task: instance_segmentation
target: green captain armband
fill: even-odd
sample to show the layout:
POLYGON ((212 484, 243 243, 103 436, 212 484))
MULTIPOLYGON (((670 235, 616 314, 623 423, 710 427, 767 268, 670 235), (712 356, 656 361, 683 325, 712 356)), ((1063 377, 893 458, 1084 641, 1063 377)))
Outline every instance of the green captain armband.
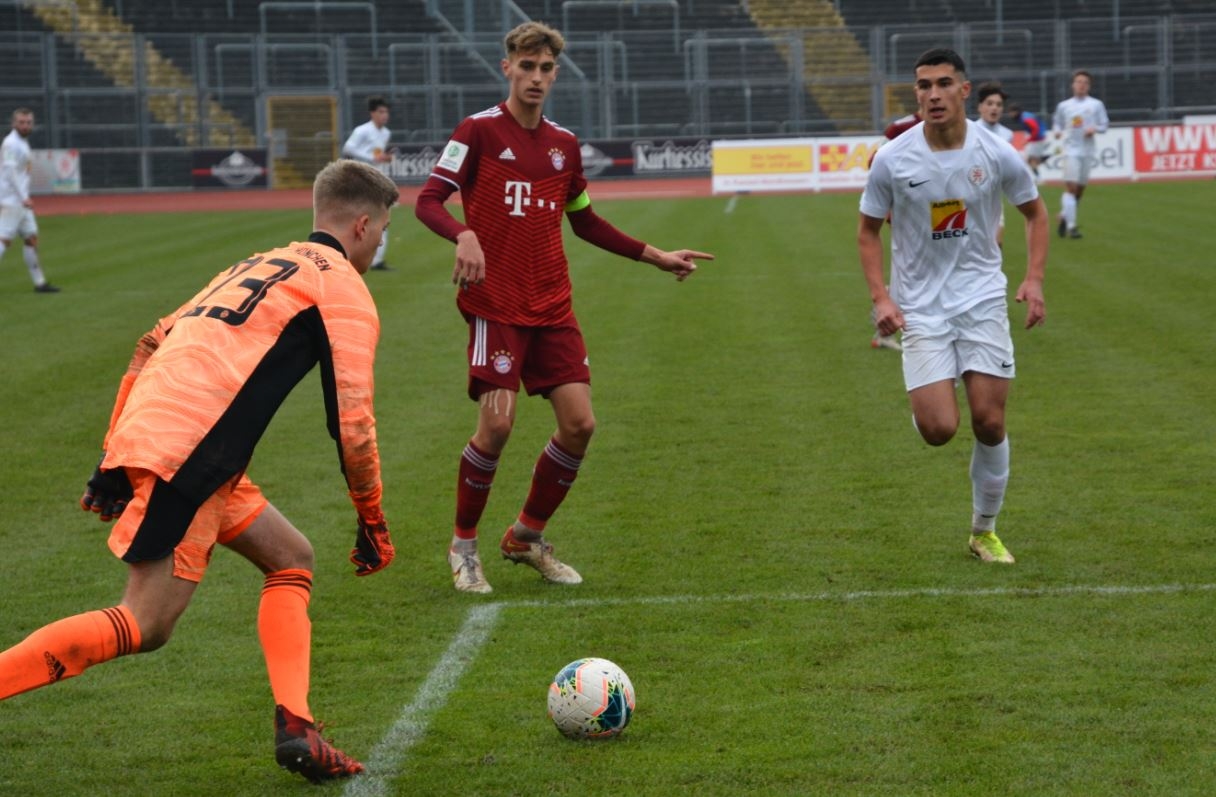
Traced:
POLYGON ((564 208, 564 212, 569 213, 580 211, 590 206, 591 202, 589 195, 585 189, 580 195, 567 203, 564 208))

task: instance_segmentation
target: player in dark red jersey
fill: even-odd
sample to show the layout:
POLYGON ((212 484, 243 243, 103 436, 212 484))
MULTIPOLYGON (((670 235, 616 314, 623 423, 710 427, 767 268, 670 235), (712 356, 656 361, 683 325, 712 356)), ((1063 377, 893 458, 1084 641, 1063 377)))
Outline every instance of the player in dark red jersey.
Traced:
POLYGON ((491 592, 477 553, 477 530, 501 453, 511 435, 521 379, 529 394, 549 398, 558 427, 536 462, 530 492, 519 515, 499 543, 504 558, 536 568, 548 582, 579 584, 580 574, 554 557, 552 546, 542 537, 545 526, 573 483, 595 427, 586 348, 572 308, 568 264, 562 244, 562 215, 579 237, 616 254, 647 262, 684 280, 696 270, 696 259, 713 259, 709 254, 691 250, 664 251, 621 233, 592 210, 576 135, 543 117, 543 105, 556 77, 564 40, 558 30, 531 21, 515 28, 504 38, 506 56, 500 64, 510 87, 506 101, 463 120, 453 133, 417 201, 416 216, 433 231, 457 244, 452 281, 460 286, 457 304, 470 326, 468 393, 479 405, 478 426, 460 461, 454 536, 448 554, 456 590, 480 593, 491 592), (445 209, 444 201, 457 190, 461 191, 466 221, 462 224, 445 209))

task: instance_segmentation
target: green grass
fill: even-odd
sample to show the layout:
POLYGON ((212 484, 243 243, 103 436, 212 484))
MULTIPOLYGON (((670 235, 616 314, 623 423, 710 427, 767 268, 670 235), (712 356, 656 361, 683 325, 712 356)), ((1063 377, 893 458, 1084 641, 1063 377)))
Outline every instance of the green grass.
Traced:
MULTIPOLYGON (((929 449, 912 430, 896 354, 868 348, 867 295, 856 260, 856 195, 599 203, 600 211, 622 228, 660 246, 703 248, 719 256, 686 284, 571 240, 576 306, 591 352, 598 430, 578 484, 550 526, 550 537, 587 580, 577 589, 554 588, 492 556, 498 533, 515 514, 553 418, 542 400, 524 400, 485 515, 483 553, 494 594, 483 600, 453 592, 443 556, 451 525, 456 464, 476 415, 464 392, 465 327, 452 303, 451 247, 399 210, 391 231, 393 272, 367 276, 383 317, 376 395, 388 514, 399 554, 391 569, 365 580, 350 575, 353 517, 327 434, 315 375, 293 393, 258 450, 250 474, 317 547, 312 705, 344 750, 387 763, 358 793, 416 795, 787 795, 1206 795, 1216 774, 1215 594, 1216 348, 1213 183, 1094 185, 1080 209, 1085 240, 1050 242, 1046 327, 1022 330, 1023 307, 1012 308, 1019 365, 1008 408, 1013 474, 998 530, 1019 561, 1013 568, 982 567, 967 556, 969 427, 945 448, 929 449), (570 743, 552 730, 543 710, 548 680, 565 662, 588 654, 613 658, 631 674, 640 701, 633 725, 612 743, 570 743), (448 672, 461 678, 438 691, 426 681, 477 606, 490 607, 485 640, 448 672), (404 714, 418 723, 394 748, 377 747, 404 714)), ((105 529, 74 504, 98 452, 116 386, 138 336, 224 267, 256 250, 307 234, 307 212, 40 218, 44 267, 64 294, 33 296, 16 252, 0 262, 0 322, 5 334, 0 541, 0 648, 58 617, 118 602, 125 570, 105 549, 105 529)), ((250 565, 222 549, 167 648, 94 668, 79 678, 0 703, 0 794, 237 795, 312 793, 311 786, 273 766, 270 698, 254 626, 261 579, 250 565)), ((1005 246, 1013 287, 1025 268, 1020 224, 1013 212, 1005 246)))

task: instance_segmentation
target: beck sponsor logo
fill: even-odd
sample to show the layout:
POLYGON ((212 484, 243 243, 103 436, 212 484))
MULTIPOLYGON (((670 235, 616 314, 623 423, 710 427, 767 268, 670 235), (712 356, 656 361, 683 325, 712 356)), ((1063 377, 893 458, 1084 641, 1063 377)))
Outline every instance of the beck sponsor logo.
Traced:
POLYGON ((933 240, 940 240, 950 238, 959 238, 967 236, 966 221, 967 210, 962 199, 948 199, 931 203, 931 223, 933 240))

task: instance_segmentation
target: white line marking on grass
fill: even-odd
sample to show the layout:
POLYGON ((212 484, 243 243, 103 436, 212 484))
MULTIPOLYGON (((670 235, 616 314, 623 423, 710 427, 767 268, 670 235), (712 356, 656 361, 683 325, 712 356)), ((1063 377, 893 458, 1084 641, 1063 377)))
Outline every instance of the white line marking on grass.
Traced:
POLYGON ((347 782, 344 794, 365 796, 386 794, 387 785, 399 775, 404 754, 423 738, 433 717, 444 705, 466 670, 475 659, 497 622, 503 603, 490 603, 470 610, 462 627, 420 688, 413 702, 404 707, 400 715, 365 761, 367 772, 347 782))
POLYGON ((863 590, 836 592, 723 595, 687 595, 556 600, 526 600, 489 603, 470 609, 464 624, 419 690, 413 702, 404 707, 399 717, 373 749, 366 761, 367 772, 347 782, 344 794, 353 797, 370 797, 387 794, 388 785, 400 775, 407 752, 425 736, 431 719, 444 705, 466 670, 477 657, 505 608, 547 608, 685 605, 720 603, 785 602, 845 602, 917 598, 970 598, 1003 597, 1043 598, 1082 595, 1113 597, 1207 592, 1216 591, 1216 583, 1202 584, 1120 585, 1068 585, 1056 587, 1002 587, 973 589, 933 588, 894 590, 863 590))
POLYGON ((733 194, 728 201, 724 210, 724 214, 728 215, 733 213, 737 205, 739 196, 738 194, 733 194))
POLYGON ((588 607, 632 605, 669 605, 711 603, 743 603, 767 601, 806 602, 844 602, 868 600, 919 598, 990 597, 1049 597, 1073 595, 1115 595, 1167 594, 1186 592, 1206 592, 1216 590, 1216 584, 1169 584, 1140 586, 1120 585, 1073 585, 1032 588, 1006 587, 975 589, 929 588, 898 590, 866 590, 838 592, 720 595, 687 595, 622 598, 576 599, 561 601, 529 601, 509 602, 502 604, 504 608, 588 607))

